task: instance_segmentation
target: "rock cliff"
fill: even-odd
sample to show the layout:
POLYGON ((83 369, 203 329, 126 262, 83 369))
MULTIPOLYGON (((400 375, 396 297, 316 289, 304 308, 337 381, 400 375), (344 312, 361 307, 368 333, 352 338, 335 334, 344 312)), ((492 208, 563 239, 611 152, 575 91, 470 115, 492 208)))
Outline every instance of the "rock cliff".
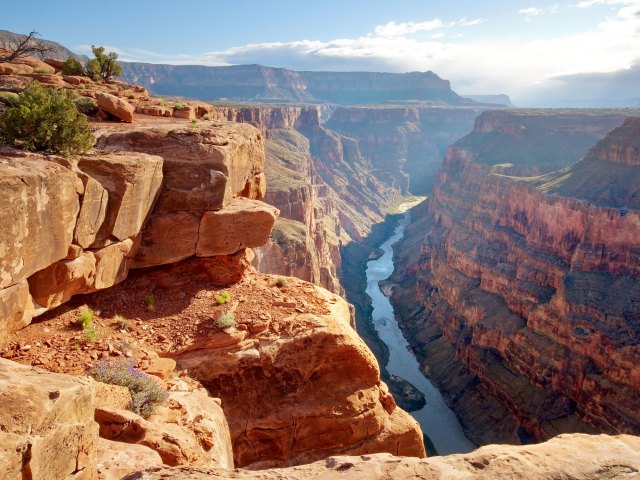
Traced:
POLYGON ((451 90, 449 82, 442 79, 432 72, 414 72, 401 74, 369 72, 303 72, 257 65, 242 65, 215 67, 195 65, 166 65, 122 62, 124 80, 150 88, 158 95, 190 97, 208 101, 258 101, 264 103, 274 102, 356 104, 376 104, 386 102, 420 101, 446 105, 458 105, 475 102, 461 97, 451 90))
POLYGON ((345 136, 356 139, 362 153, 380 173, 381 178, 393 179, 402 191, 420 195, 427 194, 434 185, 441 162, 448 146, 456 141, 471 130, 475 119, 486 107, 390 107, 379 106, 375 107, 338 107, 324 126, 345 136))
MULTIPOLYGON (((639 433, 640 429, 638 342, 640 335, 636 297, 639 272, 637 242, 640 225, 636 196, 638 119, 629 119, 590 150, 582 160, 559 172, 539 177, 522 178, 497 174, 490 148, 475 150, 466 138, 448 150, 433 196, 414 213, 414 221, 397 255, 399 263, 393 298, 404 328, 427 373, 443 390, 473 439, 481 444, 498 441, 525 442, 549 438, 561 432, 584 431, 639 433)), ((508 157, 515 170, 535 168, 532 155, 508 157)), ((595 118, 586 118, 579 128, 568 124, 571 131, 596 130, 595 118)), ((476 134, 496 128, 485 123, 494 113, 486 114, 476 124, 476 134)), ((521 130, 522 123, 501 121, 501 131, 521 130)), ((552 119, 550 125, 565 126, 561 119, 552 119)))

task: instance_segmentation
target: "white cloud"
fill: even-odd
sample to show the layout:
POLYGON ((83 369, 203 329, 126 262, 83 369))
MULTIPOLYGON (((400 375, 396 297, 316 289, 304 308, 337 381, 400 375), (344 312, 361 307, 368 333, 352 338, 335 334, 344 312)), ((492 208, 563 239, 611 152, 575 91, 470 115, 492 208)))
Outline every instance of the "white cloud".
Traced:
POLYGON ((527 7, 529 8, 520 9, 517 13, 523 14, 527 16, 534 16, 538 15, 542 13, 542 9, 534 7, 527 7))
POLYGON ((441 20, 437 18, 433 20, 421 22, 410 22, 396 23, 395 21, 391 21, 383 25, 377 26, 374 31, 377 36, 390 38, 393 37, 397 37, 424 31, 428 31, 441 28, 449 27, 453 25, 453 23, 446 24, 441 20))
POLYGON ((485 22, 485 19, 480 18, 471 20, 466 19, 464 16, 463 18, 459 20, 458 25, 462 26, 463 27, 467 27, 472 26, 479 25, 485 22))
POLYGON ((576 4, 577 8, 587 8, 597 4, 608 5, 637 5, 639 4, 638 0, 583 0, 576 4))

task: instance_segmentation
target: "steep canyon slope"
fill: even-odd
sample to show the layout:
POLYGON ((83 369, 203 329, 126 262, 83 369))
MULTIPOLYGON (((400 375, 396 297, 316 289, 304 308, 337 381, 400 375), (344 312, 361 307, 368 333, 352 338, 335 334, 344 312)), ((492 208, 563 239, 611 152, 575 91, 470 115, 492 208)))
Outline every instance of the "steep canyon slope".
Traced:
POLYGON ((526 442, 548 438, 565 431, 640 432, 638 321, 638 237, 640 225, 636 191, 639 160, 637 140, 640 129, 638 118, 631 118, 590 149, 583 159, 557 172, 535 177, 516 177, 518 173, 541 173, 573 163, 588 139, 623 121, 623 117, 590 115, 568 118, 551 114, 486 112, 477 120, 475 131, 449 148, 432 198, 414 210, 413 222, 397 253, 398 264, 393 299, 404 329, 428 376, 440 387, 476 442, 526 442), (534 144, 534 128, 547 129, 537 150, 516 147, 534 144))

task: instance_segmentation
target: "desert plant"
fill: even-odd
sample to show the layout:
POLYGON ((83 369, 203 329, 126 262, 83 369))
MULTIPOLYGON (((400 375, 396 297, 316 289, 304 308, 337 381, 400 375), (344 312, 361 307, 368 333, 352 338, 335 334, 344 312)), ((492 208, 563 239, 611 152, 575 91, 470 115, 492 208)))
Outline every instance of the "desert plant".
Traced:
POLYGON ((95 138, 92 133, 84 115, 78 112, 69 94, 63 89, 45 89, 38 81, 33 81, 24 91, 15 105, 6 109, 0 120, 0 134, 4 141, 15 146, 34 151, 47 151, 65 156, 85 152, 95 144, 95 138))
POLYGON ((174 110, 182 110, 184 107, 185 106, 181 103, 176 103, 174 106, 174 110))
POLYGON ((76 319, 75 323, 84 330, 92 327, 93 323, 93 311, 89 308, 85 308, 87 309, 82 310, 78 317, 76 319))
POLYGON ((222 315, 215 321, 215 324, 218 328, 223 329, 227 329, 232 327, 235 326, 235 318, 233 313, 226 313, 222 315))
POLYGON ((157 101, 157 105, 160 106, 166 106, 167 104, 166 100, 164 99, 159 99, 161 100, 157 101))
POLYGON ((114 77, 119 77, 122 73, 121 65, 117 62, 118 54, 114 52, 105 53, 104 47, 97 47, 92 44, 92 51, 95 57, 95 58, 89 60, 86 65, 86 74, 94 80, 110 81, 114 77))
POLYGON ((197 127, 197 123, 195 119, 191 120, 190 126, 193 128, 196 128, 197 127))
POLYGON ((275 283, 278 288, 282 288, 287 286, 287 281, 285 278, 281 277, 279 277, 276 281, 276 283, 275 283))
POLYGON ((114 317, 114 320, 118 329, 127 331, 126 330, 128 329, 128 324, 127 319, 126 319, 120 315, 116 314, 114 317))
POLYGON ((229 302, 231 298, 231 296, 228 291, 227 293, 226 291, 215 297, 217 304, 221 305, 229 302))
POLYGON ((97 337, 97 333, 93 326, 91 327, 83 330, 83 334, 85 342, 86 343, 90 343, 95 341, 97 337))
POLYGON ((63 75, 80 76, 85 75, 85 70, 81 63, 76 59, 72 57, 68 57, 62 64, 61 68, 63 75))
POLYGON ((98 381, 109 384, 123 386, 128 388, 132 397, 132 410, 136 413, 144 417, 151 415, 156 404, 163 401, 168 397, 168 393, 153 376, 149 375, 135 367, 133 361, 129 359, 118 358, 101 360, 88 372, 92 377, 98 381))
POLYGON ((0 103, 10 106, 16 105, 20 97, 17 93, 5 91, 0 91, 0 103))
POLYGON ((144 298, 144 302, 147 307, 148 310, 151 311, 155 310, 156 300, 154 295, 149 295, 144 298))
POLYGON ((50 69, 42 67, 39 67, 34 69, 34 73, 41 74, 48 74, 52 71, 50 69))
POLYGON ((96 101, 90 98, 85 97, 81 97, 74 101, 76 107, 78 111, 88 116, 95 115, 98 111, 98 107, 96 101))

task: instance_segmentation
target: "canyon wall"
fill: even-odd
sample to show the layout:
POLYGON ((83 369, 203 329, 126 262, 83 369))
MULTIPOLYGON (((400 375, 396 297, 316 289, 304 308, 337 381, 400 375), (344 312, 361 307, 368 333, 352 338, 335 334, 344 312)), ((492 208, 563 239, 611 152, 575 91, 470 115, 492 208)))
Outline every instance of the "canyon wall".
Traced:
POLYGON ((147 87, 159 95, 190 97, 208 101, 257 101, 263 103, 285 102, 302 103, 373 104, 388 102, 419 101, 443 105, 475 104, 472 100, 462 98, 451 90, 449 81, 442 79, 432 72, 390 73, 364 72, 306 72, 256 65, 240 65, 215 67, 194 65, 168 65, 122 62, 123 80, 147 87))
POLYGON ((343 135, 357 140, 361 153, 369 159, 381 177, 393 179, 402 191, 420 195, 429 193, 435 182, 440 164, 448 146, 462 137, 472 129, 475 118, 488 107, 390 107, 379 106, 375 107, 338 107, 324 126, 343 135))
MULTIPOLYGON (((433 196, 413 211, 414 220, 396 254, 398 260, 393 301, 405 333, 421 361, 424 371, 442 390, 473 440, 481 444, 492 442, 526 442, 548 438, 565 431, 640 433, 639 372, 638 368, 640 329, 637 297, 640 222, 635 190, 638 174, 638 119, 630 119, 591 149, 581 161, 557 172, 537 177, 505 176, 498 172, 549 168, 551 154, 536 168, 531 155, 505 157, 500 147, 496 162, 489 149, 472 148, 468 137, 449 148, 433 196), (494 166, 507 160, 510 166, 494 166)), ((499 131, 524 140, 522 125, 549 125, 581 134, 609 127, 610 117, 601 118, 600 128, 596 117, 570 119, 568 126, 562 118, 516 118, 511 122, 500 112, 499 131)), ((479 117, 473 138, 494 130, 496 111, 479 117)), ((562 139, 558 163, 571 146, 562 139)))

